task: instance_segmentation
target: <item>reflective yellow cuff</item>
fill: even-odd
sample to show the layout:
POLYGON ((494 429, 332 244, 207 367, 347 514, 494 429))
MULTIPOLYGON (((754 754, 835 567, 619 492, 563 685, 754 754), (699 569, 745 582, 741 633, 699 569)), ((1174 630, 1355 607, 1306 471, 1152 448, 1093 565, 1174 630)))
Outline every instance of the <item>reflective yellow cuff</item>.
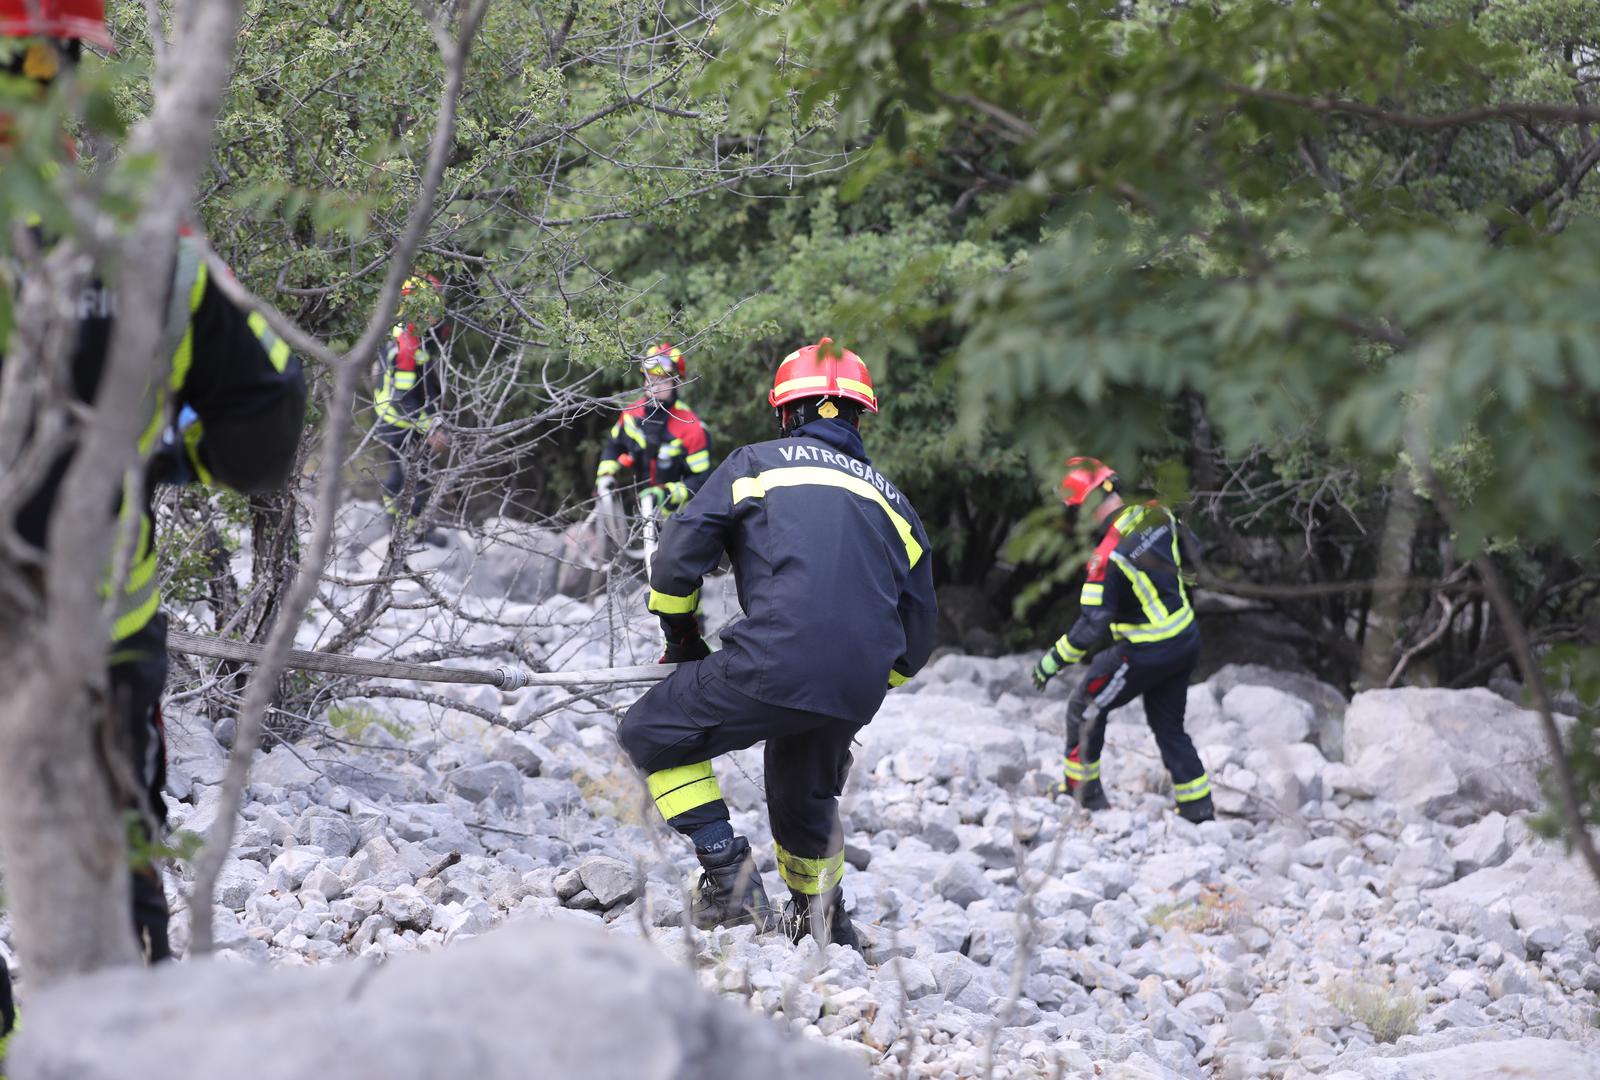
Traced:
POLYGON ((1062 665, 1070 665, 1081 661, 1087 654, 1086 650, 1078 648, 1071 643, 1067 635, 1063 635, 1054 645, 1052 650, 1055 657, 1062 665))
POLYGON ((1082 588, 1080 595, 1080 606, 1102 606, 1104 589, 1103 583, 1086 583, 1082 588))
POLYGON ((843 851, 817 859, 802 857, 789 852, 780 844, 775 843, 779 874, 794 892, 809 895, 819 895, 829 892, 841 882, 844 874, 845 863, 843 851))
POLYGON ((1067 756, 1064 760, 1064 774, 1068 779, 1079 782, 1100 779, 1101 769, 1099 760, 1091 762, 1078 762, 1067 756))
POLYGON ((690 471, 697 474, 710 470, 710 458, 709 451, 702 450, 689 455, 686 459, 686 464, 690 471))
POLYGON ((911 676, 903 674, 896 670, 891 669, 888 679, 888 684, 890 688, 898 687, 910 681, 911 676))
POLYGON ((698 610, 700 590, 696 590, 687 597, 676 596, 651 589, 648 600, 648 610, 653 613, 669 615, 676 614, 691 614, 698 610))
POLYGON ((621 466, 615 459, 605 459, 600 462, 596 471, 596 475, 597 479, 614 475, 620 471, 621 466))
POLYGON ((1174 785, 1176 801, 1181 803, 1195 801, 1209 796, 1211 792, 1208 775, 1203 772, 1199 778, 1183 783, 1174 785))
POLYGON ((668 821, 687 812, 723 799, 710 760, 653 772, 646 778, 650 792, 660 813, 668 821))

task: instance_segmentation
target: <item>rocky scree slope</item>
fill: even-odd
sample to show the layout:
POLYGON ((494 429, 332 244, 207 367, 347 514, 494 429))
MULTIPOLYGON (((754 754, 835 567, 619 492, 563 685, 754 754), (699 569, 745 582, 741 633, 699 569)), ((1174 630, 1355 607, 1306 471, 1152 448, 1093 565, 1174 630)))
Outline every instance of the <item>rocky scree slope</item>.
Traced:
MULTIPOLYGON (((396 685, 456 699, 496 721, 417 701, 376 698, 346 705, 337 739, 314 735, 259 758, 214 911, 225 955, 278 966, 384 959, 457 945, 512 919, 584 925, 647 942, 722 996, 849 1054, 877 1076, 1000 1076, 1425 1078, 1539 1075, 1542 1080, 1600 1076, 1600 894, 1580 866, 1529 832, 1527 814, 1543 805, 1535 774, 1542 752, 1533 716, 1488 691, 1390 690, 1344 698, 1315 680, 1234 665, 1189 691, 1190 727, 1213 779, 1221 820, 1196 827, 1176 817, 1165 775, 1137 704, 1110 717, 1104 772, 1114 809, 1091 817, 1054 799, 1069 674, 1040 698, 1028 682, 1029 656, 986 660, 949 654, 890 697, 861 738, 844 804, 849 895, 872 958, 740 929, 702 932, 682 927, 684 890, 696 870, 691 852, 663 829, 614 740, 615 716, 638 691, 606 691, 577 702, 559 691, 396 685)), ((577 669, 651 661, 659 645, 637 597, 590 603, 554 596, 520 599, 470 583, 519 577, 460 540, 440 555, 435 588, 455 586, 459 606, 511 627, 554 667, 577 669)), ((171 715, 173 825, 202 832, 214 820, 225 749, 204 719, 171 715)), ((762 800, 762 759, 757 749, 718 762, 735 825, 756 844, 769 893, 781 897, 762 800)), ((450 618, 394 609, 367 649, 373 654, 460 636, 450 618)), ((730 581, 712 580, 705 593, 713 627, 735 614, 730 581)), ((354 571, 378 556, 354 542, 345 552, 354 571)), ((298 644, 315 648, 323 631, 313 617, 298 644)))

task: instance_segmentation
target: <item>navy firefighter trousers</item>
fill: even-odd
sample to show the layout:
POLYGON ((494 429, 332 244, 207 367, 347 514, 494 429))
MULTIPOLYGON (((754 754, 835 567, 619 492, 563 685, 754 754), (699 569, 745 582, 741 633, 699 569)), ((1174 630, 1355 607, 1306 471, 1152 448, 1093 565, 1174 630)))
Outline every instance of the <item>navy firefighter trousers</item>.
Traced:
POLYGON ((640 698, 623 718, 617 735, 634 764, 648 775, 652 796, 665 821, 686 837, 709 824, 730 819, 710 762, 713 757, 765 741, 764 762, 769 817, 781 876, 794 892, 813 895, 830 890, 843 875, 843 834, 837 806, 851 764, 850 741, 862 725, 824 715, 758 701, 735 688, 727 678, 728 651, 718 651, 702 661, 684 664, 640 698))

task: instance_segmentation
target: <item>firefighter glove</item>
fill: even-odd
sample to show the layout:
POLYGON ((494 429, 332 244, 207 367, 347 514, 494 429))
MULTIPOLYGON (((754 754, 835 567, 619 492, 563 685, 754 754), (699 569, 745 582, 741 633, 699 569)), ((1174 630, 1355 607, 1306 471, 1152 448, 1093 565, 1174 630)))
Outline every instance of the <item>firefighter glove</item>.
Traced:
POLYGON ((1046 652, 1036 664, 1032 671, 1032 680, 1036 690, 1043 692, 1051 678, 1062 669, 1054 654, 1054 650, 1046 652))
POLYGON ((709 657, 711 650, 700 634, 697 620, 693 615, 661 616, 661 622, 665 637, 665 647, 659 663, 680 663, 700 660, 709 657))

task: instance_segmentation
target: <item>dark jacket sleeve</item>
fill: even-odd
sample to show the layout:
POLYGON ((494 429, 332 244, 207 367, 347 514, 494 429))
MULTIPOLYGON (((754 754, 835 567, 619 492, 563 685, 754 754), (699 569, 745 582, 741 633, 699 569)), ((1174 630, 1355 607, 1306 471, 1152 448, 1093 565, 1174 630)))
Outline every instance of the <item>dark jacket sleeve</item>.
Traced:
POLYGON ((624 454, 638 449, 625 433, 625 416, 619 415, 607 434, 602 446, 596 477, 618 474, 621 469, 618 461, 624 454))
POLYGON ((698 493, 712 474, 710 466, 711 452, 711 441, 709 432, 705 425, 697 420, 692 437, 685 438, 684 476, 682 480, 691 493, 698 493))
POLYGON ((208 279, 200 302, 191 315, 192 359, 179 393, 180 403, 191 406, 200 419, 183 433, 189 455, 202 479, 213 479, 246 494, 280 488, 290 475, 303 426, 307 387, 300 362, 257 314, 252 320, 208 279))
POLYGON ((1080 598, 1080 613, 1072 627, 1053 644, 1051 651, 1059 665, 1075 664, 1101 645, 1110 636, 1110 627, 1120 609, 1121 583, 1116 579, 1119 572, 1112 567, 1114 545, 1102 543, 1090 563, 1080 598))
POLYGON ((897 686, 909 680, 925 665, 934 646, 938 613, 932 573, 932 562, 930 546, 920 519, 913 517, 913 531, 923 553, 906 579, 897 607, 906 642, 905 653, 894 663, 889 680, 890 686, 897 686))
POLYGON ((705 576, 718 566, 733 526, 732 482, 741 476, 745 454, 735 453, 711 474, 697 494, 670 518, 662 528, 650 575, 649 610, 664 617, 691 615, 698 610, 700 587, 705 576))

